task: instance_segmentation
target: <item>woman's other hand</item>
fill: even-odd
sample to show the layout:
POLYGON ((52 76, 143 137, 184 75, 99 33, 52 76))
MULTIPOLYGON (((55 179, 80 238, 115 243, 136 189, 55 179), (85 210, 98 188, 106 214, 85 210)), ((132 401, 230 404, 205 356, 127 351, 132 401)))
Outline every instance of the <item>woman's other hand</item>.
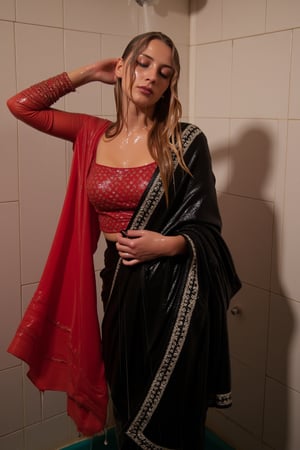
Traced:
POLYGON ((185 253, 186 249, 186 242, 184 237, 180 235, 172 236, 165 236, 159 233, 147 230, 126 230, 127 238, 120 233, 119 233, 117 238, 116 247, 122 260, 124 265, 134 265, 143 262, 166 256, 173 256, 185 253))

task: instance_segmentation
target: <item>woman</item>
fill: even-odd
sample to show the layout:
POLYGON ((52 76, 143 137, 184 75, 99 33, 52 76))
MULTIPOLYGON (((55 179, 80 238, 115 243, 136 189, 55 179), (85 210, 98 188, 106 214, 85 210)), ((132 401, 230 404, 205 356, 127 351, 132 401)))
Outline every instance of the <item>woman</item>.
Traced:
POLYGON ((38 288, 8 351, 29 363, 29 376, 39 389, 59 389, 68 392, 68 411, 84 434, 93 434, 104 427, 107 400, 106 379, 111 392, 120 449, 202 449, 205 418, 208 406, 226 407, 231 405, 229 362, 226 321, 226 312, 230 298, 241 288, 230 255, 221 235, 221 225, 209 152, 205 135, 194 125, 180 123, 181 107, 176 93, 180 69, 178 53, 172 41, 162 33, 150 32, 136 37, 130 42, 121 58, 103 61, 46 80, 16 95, 7 102, 15 117, 42 131, 74 142, 74 157, 70 180, 62 214, 50 254, 38 288), (117 119, 114 123, 95 117, 55 110, 50 106, 60 97, 93 80, 115 85, 117 119), (105 267, 102 271, 104 314, 101 345, 96 310, 93 256, 100 230, 106 238, 105 267))

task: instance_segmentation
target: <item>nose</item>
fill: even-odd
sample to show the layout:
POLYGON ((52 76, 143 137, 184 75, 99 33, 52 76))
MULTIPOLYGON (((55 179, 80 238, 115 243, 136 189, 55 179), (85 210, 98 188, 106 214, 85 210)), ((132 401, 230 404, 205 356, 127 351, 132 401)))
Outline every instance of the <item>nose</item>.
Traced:
POLYGON ((147 71, 146 77, 148 81, 154 82, 156 79, 158 75, 158 72, 156 67, 154 66, 150 66, 147 71))

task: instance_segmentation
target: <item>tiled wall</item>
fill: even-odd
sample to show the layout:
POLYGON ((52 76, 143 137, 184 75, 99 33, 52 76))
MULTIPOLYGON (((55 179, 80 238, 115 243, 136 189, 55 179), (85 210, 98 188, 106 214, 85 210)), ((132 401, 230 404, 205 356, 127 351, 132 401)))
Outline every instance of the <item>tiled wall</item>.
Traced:
POLYGON ((208 422, 211 427, 239 450, 297 450, 300 446, 300 365, 299 360, 300 330, 300 211, 299 207, 300 185, 299 179, 300 153, 300 2, 296 0, 191 0, 190 107, 191 117, 207 134, 211 149, 224 225, 224 234, 233 252, 237 267, 244 285, 242 290, 233 301, 231 309, 237 306, 238 314, 234 315, 229 312, 229 323, 231 343, 234 405, 229 411, 210 412, 208 422))
MULTIPOLYGON (((0 0, 0 51, 1 59, 0 108, 1 156, 0 171, 0 283, 1 287, 0 312, 0 448, 7 450, 51 450, 76 438, 76 431, 65 413, 64 395, 46 392, 43 400, 24 375, 26 368, 6 352, 7 345, 35 288, 48 252, 62 202, 70 158, 70 145, 39 133, 16 121, 7 111, 4 101, 17 90, 53 74, 105 57, 118 55, 131 37, 145 28, 162 29, 174 39, 180 49, 183 71, 180 91, 185 114, 205 131, 210 144, 224 224, 224 234, 231 248, 244 286, 231 305, 237 306, 239 314, 229 316, 232 358, 234 406, 229 411, 209 413, 208 424, 226 440, 241 450, 297 450, 300 446, 299 416, 300 412, 300 368, 298 355, 300 342, 299 209, 300 184, 298 180, 300 127, 300 1, 293 0, 190 0, 190 17, 187 0, 156 0, 146 12, 131 0, 0 0)), ((114 114, 111 87, 94 85, 84 86, 57 106, 108 117, 114 114)), ((102 266, 100 252, 96 259, 97 270, 102 266)))
MULTIPOLYGON (((180 50, 183 69, 180 91, 186 118, 188 114, 189 19, 187 0, 165 0, 148 7, 146 11, 131 0, 25 0, 0 0, 0 54, 1 58, 0 109, 1 148, 0 153, 0 293, 0 448, 7 450, 52 450, 78 437, 75 428, 65 413, 65 399, 63 394, 46 392, 43 399, 25 376, 26 370, 19 361, 8 354, 6 350, 24 310, 34 292, 44 264, 54 232, 64 195, 71 152, 69 144, 40 133, 17 121, 11 116, 6 107, 6 99, 20 89, 64 70, 72 69, 102 58, 120 55, 127 42, 137 33, 145 31, 145 23, 149 29, 161 29, 172 37, 180 50)), ((77 92, 58 102, 57 107, 109 117, 114 114, 112 87, 94 84, 80 88, 77 92)), ((101 251, 95 259, 98 271, 102 265, 101 251)))

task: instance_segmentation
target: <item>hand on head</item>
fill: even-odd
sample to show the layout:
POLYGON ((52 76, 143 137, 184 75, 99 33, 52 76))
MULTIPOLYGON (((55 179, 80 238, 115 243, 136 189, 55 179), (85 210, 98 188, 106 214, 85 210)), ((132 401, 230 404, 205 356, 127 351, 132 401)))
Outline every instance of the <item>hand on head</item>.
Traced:
POLYGON ((118 62, 119 58, 109 58, 111 59, 107 59, 99 61, 94 64, 94 70, 95 68, 94 74, 93 76, 95 81, 99 81, 108 84, 115 84, 116 80, 115 70, 117 62, 118 62))

